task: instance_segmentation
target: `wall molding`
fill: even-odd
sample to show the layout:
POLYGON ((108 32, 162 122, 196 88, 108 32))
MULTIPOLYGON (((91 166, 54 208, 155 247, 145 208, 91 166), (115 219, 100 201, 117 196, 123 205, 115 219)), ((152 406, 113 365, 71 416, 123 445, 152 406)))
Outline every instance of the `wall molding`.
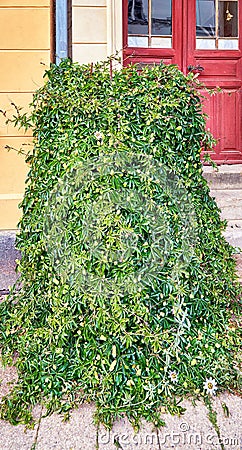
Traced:
POLYGON ((122 0, 107 0, 107 50, 108 56, 116 53, 117 51, 120 52, 120 56, 122 57, 122 49, 123 45, 122 32, 123 27, 122 8, 122 0))

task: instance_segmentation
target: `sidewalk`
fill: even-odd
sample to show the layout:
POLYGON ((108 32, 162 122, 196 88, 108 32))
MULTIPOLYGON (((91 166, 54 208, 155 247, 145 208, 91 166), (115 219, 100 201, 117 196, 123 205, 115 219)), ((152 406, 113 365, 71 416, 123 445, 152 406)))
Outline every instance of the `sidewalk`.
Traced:
MULTIPOLYGON (((35 418, 37 422, 34 429, 26 429, 23 425, 13 426, 4 421, 0 421, 0 450, 128 450, 170 450, 174 449, 183 450, 217 450, 222 448, 217 437, 216 432, 208 418, 208 412, 203 403, 198 401, 195 407, 188 400, 182 403, 187 409, 184 415, 180 417, 164 414, 165 427, 160 430, 154 430, 150 424, 144 423, 139 433, 135 435, 129 423, 124 419, 115 423, 111 433, 101 427, 98 431, 93 422, 93 415, 96 408, 92 405, 81 405, 78 410, 74 410, 69 422, 63 422, 62 418, 58 413, 46 418, 40 407, 35 408, 35 418)), ((214 398, 214 407, 217 413, 217 419, 220 429, 224 450, 242 450, 242 397, 226 393, 214 398), (226 404, 229 410, 229 417, 226 417, 222 405, 226 404)), ((11 367, 4 369, 0 366, 0 398, 8 392, 11 384, 17 377, 15 368, 11 367)), ((238 270, 242 281, 242 253, 236 255, 238 270)))
MULTIPOLYGON (((207 410, 201 401, 195 407, 188 401, 184 401, 183 405, 187 408, 185 414, 180 417, 164 414, 164 419, 166 426, 156 431, 151 424, 143 423, 140 432, 135 436, 133 429, 125 418, 115 423, 111 432, 101 426, 99 430, 93 425, 93 415, 96 408, 92 405, 84 405, 73 411, 69 421, 63 422, 62 417, 56 413, 49 417, 44 417, 40 407, 35 408, 35 416, 37 423, 34 429, 26 429, 23 425, 13 426, 4 421, 0 421, 1 438, 0 443, 0 450, 113 450, 159 450, 163 449, 196 450, 213 450, 221 448, 217 435, 207 416, 207 410)), ((242 398, 226 393, 214 398, 214 408, 217 413, 217 419, 221 434, 221 439, 225 450, 242 450, 242 398), (224 416, 223 403, 229 408, 229 417, 224 416)), ((0 395, 6 394, 8 382, 14 378, 15 373, 13 368, 7 368, 4 372, 0 367, 0 375, 4 380, 1 387, 0 395)))

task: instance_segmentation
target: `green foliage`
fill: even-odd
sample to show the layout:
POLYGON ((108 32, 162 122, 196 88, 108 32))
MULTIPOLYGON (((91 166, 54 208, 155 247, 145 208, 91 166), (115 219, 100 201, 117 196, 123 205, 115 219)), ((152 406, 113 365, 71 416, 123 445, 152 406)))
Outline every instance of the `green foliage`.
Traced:
POLYGON ((34 136, 34 149, 26 158, 31 167, 28 175, 17 244, 23 256, 18 266, 22 288, 16 293, 14 287, 8 299, 0 305, 0 341, 4 363, 10 363, 14 357, 20 380, 2 404, 1 416, 13 422, 30 422, 32 405, 42 401, 49 411, 60 410, 67 414, 76 402, 95 401, 97 408, 97 419, 109 427, 114 419, 124 414, 137 426, 141 417, 158 425, 162 424, 160 412, 165 409, 173 414, 182 412, 179 399, 185 396, 207 396, 203 389, 205 380, 212 377, 221 391, 226 388, 239 389, 238 369, 234 361, 240 342, 237 326, 231 320, 238 312, 240 289, 236 279, 232 248, 221 235, 226 225, 220 218, 219 210, 202 175, 201 148, 209 148, 213 140, 205 130, 205 122, 193 75, 185 76, 174 66, 145 67, 140 73, 134 66, 110 73, 110 61, 90 66, 80 66, 65 59, 59 66, 52 65, 46 73, 46 84, 34 94, 30 116, 22 115, 18 109, 14 121, 17 126, 32 127, 34 136))

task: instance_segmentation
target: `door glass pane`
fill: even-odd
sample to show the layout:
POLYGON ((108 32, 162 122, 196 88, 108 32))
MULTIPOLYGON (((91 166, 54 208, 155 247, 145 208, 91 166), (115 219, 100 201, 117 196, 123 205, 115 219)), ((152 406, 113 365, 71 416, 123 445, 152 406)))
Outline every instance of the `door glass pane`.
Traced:
POLYGON ((131 35, 147 35, 148 33, 148 0, 128 0, 128 34, 131 35))
POLYGON ((199 49, 208 49, 213 50, 211 49, 216 49, 216 43, 215 39, 197 38, 196 41, 196 48, 199 49))
POLYGON ((128 46, 131 47, 148 47, 148 37, 142 36, 135 36, 130 35, 129 37, 128 35, 128 46))
POLYGON ((236 50, 238 49, 238 39, 219 39, 218 42, 218 47, 219 49, 236 50))
POLYGON ((219 1, 219 36, 222 37, 237 37, 238 35, 238 2, 236 1, 219 1))
POLYGON ((196 0, 196 49, 220 49, 233 50, 238 49, 238 0, 229 1, 223 0, 196 0))
POLYGON ((158 36, 160 37, 152 37, 151 43, 151 47, 154 48, 172 48, 172 41, 171 37, 162 37, 158 36))
POLYGON ((153 0, 152 3, 152 35, 169 36, 171 36, 172 32, 172 9, 171 0, 153 0))
POLYGON ((128 46, 133 47, 167 48, 172 48, 172 0, 128 0, 128 46))
POLYGON ((215 13, 216 15, 215 4, 215 0, 197 0, 196 5, 196 34, 197 36, 206 37, 215 36, 215 22, 216 18, 215 13))

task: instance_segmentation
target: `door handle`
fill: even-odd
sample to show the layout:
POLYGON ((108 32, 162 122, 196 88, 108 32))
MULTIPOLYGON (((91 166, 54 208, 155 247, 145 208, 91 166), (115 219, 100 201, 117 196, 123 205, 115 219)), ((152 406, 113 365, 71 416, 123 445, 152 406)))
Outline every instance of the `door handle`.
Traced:
POLYGON ((187 68, 189 72, 197 71, 200 72, 204 71, 204 67, 202 67, 199 63, 197 66, 189 65, 187 68))

